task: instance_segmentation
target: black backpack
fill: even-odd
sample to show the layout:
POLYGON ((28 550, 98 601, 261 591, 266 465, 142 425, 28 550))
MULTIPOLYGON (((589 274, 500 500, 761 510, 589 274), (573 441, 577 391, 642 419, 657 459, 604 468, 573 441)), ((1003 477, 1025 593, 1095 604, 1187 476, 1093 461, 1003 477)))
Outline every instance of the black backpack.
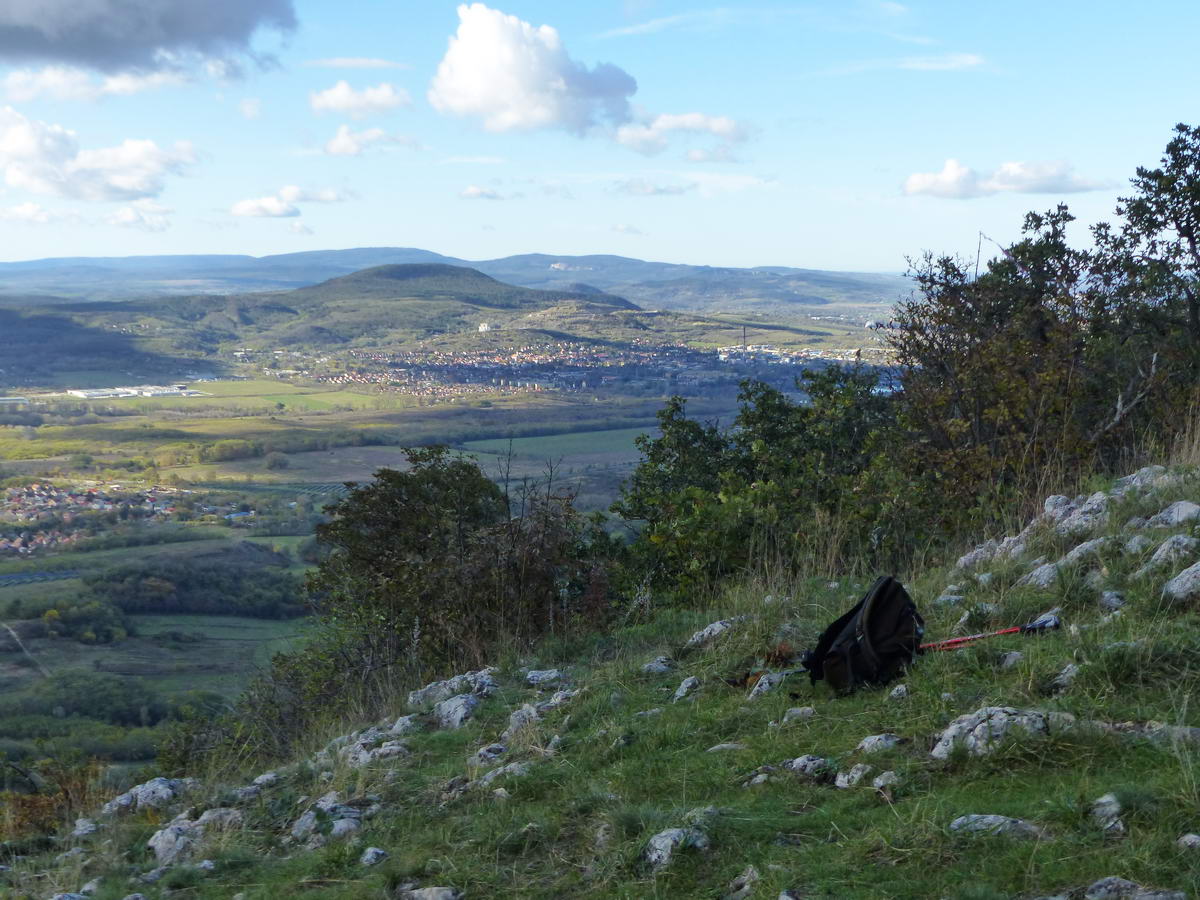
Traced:
POLYGON ((828 627, 820 637, 815 648, 804 654, 803 661, 813 683, 824 678, 837 693, 847 693, 864 684, 885 684, 902 672, 916 659, 924 631, 924 622, 914 603, 902 585, 892 576, 881 576, 859 603, 828 627))

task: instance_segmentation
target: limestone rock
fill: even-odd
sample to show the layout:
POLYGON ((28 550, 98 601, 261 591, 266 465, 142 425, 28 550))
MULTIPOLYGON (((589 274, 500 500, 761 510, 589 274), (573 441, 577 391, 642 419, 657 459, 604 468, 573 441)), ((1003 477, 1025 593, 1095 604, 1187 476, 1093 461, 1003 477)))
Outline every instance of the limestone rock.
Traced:
POLYGON ((498 671, 494 666, 477 671, 464 673, 442 681, 432 683, 409 693, 408 702, 411 707, 428 708, 462 693, 467 692, 487 697, 491 695, 500 687, 493 676, 498 671))
POLYGON ((525 704, 510 714, 508 727, 501 735, 501 741, 509 741, 525 728, 540 720, 540 716, 536 708, 529 704, 525 704))
POLYGON ((1084 893, 1084 900, 1187 900, 1187 896, 1184 892, 1168 891, 1158 891, 1147 889, 1131 881, 1115 876, 1111 876, 1095 882, 1088 887, 1084 893))
POLYGON ((415 714, 398 717, 388 730, 390 734, 398 736, 417 730, 419 726, 418 718, 415 714))
POLYGON ((71 836, 76 839, 85 837, 95 833, 101 827, 91 820, 86 818, 77 818, 71 836))
POLYGON ((567 680, 565 674, 560 670, 556 668, 545 670, 532 670, 526 673, 526 683, 532 686, 550 685, 560 683, 567 680))
POLYGON ((1107 518, 1107 509, 1110 498, 1103 492, 1096 492, 1087 498, 1083 504, 1058 520, 1055 529, 1058 534, 1069 537, 1076 537, 1081 536, 1104 524, 1107 518))
POLYGON ((402 900, 461 900, 464 896, 462 891, 451 887, 437 886, 402 891, 398 896, 402 900))
POLYGON ((956 818, 949 826, 952 832, 1001 836, 1023 839, 1036 839, 1045 837, 1044 832, 1036 826, 1024 820, 1000 815, 982 814, 971 814, 956 818))
POLYGON ((642 672, 646 674, 665 674, 670 672, 673 667, 673 661, 668 657, 664 656, 660 656, 655 659, 642 665, 642 672))
POLYGON ((1032 586, 1043 590, 1047 590, 1055 586, 1058 580, 1059 567, 1057 563, 1046 563, 1039 566, 1018 580, 1015 586, 1032 586))
POLYGON ((472 759, 476 764, 485 765, 494 762, 507 752, 507 747, 501 743, 493 743, 479 749, 473 754, 472 759))
POLYGON ((1130 475, 1120 478, 1115 482, 1114 492, 1121 493, 1136 489, 1144 489, 1152 486, 1155 480, 1166 473, 1166 468, 1158 464, 1142 468, 1130 475))
POLYGON ((710 845, 707 835, 698 828, 671 828, 654 835, 649 841, 643 857, 653 870, 658 871, 669 865, 675 852, 682 849, 692 848, 702 851, 707 850, 710 845))
POLYGON ((857 764, 847 772, 838 773, 835 779, 835 787, 842 789, 848 789, 856 786, 874 769, 870 765, 862 764, 857 764))
POLYGON ((757 681, 751 690, 747 699, 752 700, 756 699, 770 692, 783 683, 789 673, 764 673, 757 681))
POLYGON ((943 731, 930 753, 931 757, 944 760, 950 756, 955 746, 960 744, 972 755, 985 755, 995 749, 996 745, 1015 732, 1040 737, 1068 728, 1074 723, 1074 718, 1064 713, 1052 713, 1008 707, 990 706, 958 717, 943 731))
POLYGON ((738 742, 727 742, 715 745, 709 748, 706 752, 710 753, 719 752, 737 751, 747 749, 746 745, 738 742))
POLYGON ((991 561, 995 556, 999 546, 995 540, 989 540, 961 557, 956 561, 956 567, 960 569, 970 569, 982 563, 991 561))
POLYGON ((1080 665, 1073 663, 1069 663, 1059 672, 1051 682, 1050 687, 1056 693, 1062 693, 1069 689, 1080 672, 1080 665))
POLYGON ((276 771, 269 771, 260 775, 253 779, 252 784, 261 788, 271 787, 280 781, 281 777, 276 771))
POLYGON ((782 767, 809 778, 820 779, 826 776, 831 768, 829 762, 825 758, 809 754, 784 762, 782 767))
POLYGON ((872 735, 865 738, 857 745, 856 750, 866 753, 874 753, 893 748, 904 741, 901 737, 892 733, 883 733, 876 735, 872 735))
POLYGON ((705 647, 720 636, 725 634, 733 628, 735 624, 743 620, 744 616, 739 616, 728 619, 717 621, 694 633, 688 640, 684 647, 689 649, 705 647))
POLYGON ((486 787, 496 780, 503 777, 522 777, 528 774, 530 767, 528 763, 518 762, 514 762, 487 772, 478 779, 477 784, 480 787, 486 787))
POLYGON ((474 694, 461 694, 436 703, 433 712, 442 728, 449 729, 458 729, 471 717, 480 703, 479 697, 474 694))
POLYGON ((556 709, 564 705, 580 693, 582 689, 576 689, 574 690, 559 690, 554 692, 549 699, 538 704, 536 708, 539 713, 544 713, 548 711, 556 709))
POLYGON ((816 712, 814 708, 810 706, 798 707, 789 708, 785 713, 782 720, 784 724, 795 721, 802 721, 807 720, 815 716, 816 712))
POLYGON ((1099 605, 1104 609, 1111 612, 1119 611, 1125 606, 1126 602, 1124 595, 1117 591, 1104 591, 1099 600, 1099 605))
POLYGON ((1147 550, 1155 544, 1148 536, 1141 534, 1135 534, 1126 541, 1123 547, 1124 552, 1129 555, 1139 555, 1147 550))
POLYGON ((147 809, 161 809, 182 796, 195 782, 191 779, 170 779, 162 777, 157 777, 135 787, 111 800, 102 807, 102 814, 111 815, 120 812, 147 809))
POLYGON ((1178 527, 1200 518, 1200 506, 1190 501, 1182 500, 1173 503, 1148 520, 1148 527, 1155 528, 1167 528, 1178 527))
POLYGON ((1094 801, 1091 810, 1091 817, 1104 832, 1107 837, 1119 837, 1125 834, 1126 828, 1120 817, 1122 806, 1114 793, 1107 793, 1094 801))
POLYGON ((737 877, 731 881, 722 900, 746 900, 751 897, 754 891, 754 886, 760 879, 760 875, 756 867, 750 865, 737 877))
POLYGON ((334 840, 346 838, 358 832, 362 828, 361 821, 357 818, 349 817, 347 818, 340 818, 333 821, 330 827, 329 837, 334 840))
POLYGON ((1164 599, 1177 603, 1183 603, 1193 600, 1200 595, 1200 562, 1185 569, 1165 584, 1162 590, 1164 599))
POLYGON ((1084 542, 1078 545, 1062 557, 1056 564, 1060 567, 1074 565, 1096 555, 1111 543, 1112 539, 1108 537, 1100 537, 1084 542))
POLYGON ((1200 545, 1200 540, 1190 536, 1181 534, 1171 536, 1161 543, 1149 560, 1133 574, 1132 578, 1137 579, 1147 576, 1157 569, 1167 565, 1180 562, 1185 559, 1195 557, 1197 549, 1200 545))
POLYGON ((699 678, 694 676, 689 676, 683 680, 675 692, 672 702, 679 702, 685 698, 700 686, 701 683, 699 678))
POLYGON ((1004 654, 1000 661, 1000 668, 1006 670, 1012 668, 1020 663, 1024 658, 1024 654, 1019 651, 1009 651, 1004 654))
POLYGON ((872 786, 877 790, 882 790, 893 787, 899 784, 901 780, 895 771, 885 771, 872 780, 872 786))
POLYGON ((375 847, 369 847, 364 850, 359 859, 360 864, 367 866, 372 866, 388 858, 389 854, 385 850, 375 847))
POLYGON ((898 684, 888 693, 888 698, 893 701, 897 701, 905 699, 909 696, 909 689, 907 684, 898 684))
POLYGON ((1200 834, 1188 833, 1183 835, 1176 841, 1176 845, 1181 849, 1190 850, 1195 850, 1200 849, 1200 834))

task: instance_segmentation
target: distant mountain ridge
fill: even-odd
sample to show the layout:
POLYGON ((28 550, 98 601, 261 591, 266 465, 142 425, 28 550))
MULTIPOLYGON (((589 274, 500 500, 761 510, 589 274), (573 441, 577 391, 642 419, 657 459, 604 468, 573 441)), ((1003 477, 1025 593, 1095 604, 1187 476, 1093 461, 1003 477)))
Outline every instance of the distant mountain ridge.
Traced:
POLYGON ((378 247, 298 252, 260 257, 244 255, 184 255, 116 257, 67 257, 0 263, 0 297, 48 295, 70 299, 107 300, 156 295, 278 291, 306 287, 379 265, 426 264, 468 267, 498 280, 528 288, 585 293, 595 290, 624 298, 649 308, 778 312, 791 307, 835 304, 870 307, 892 304, 907 288, 907 282, 899 275, 826 271, 777 266, 734 268, 655 262, 612 255, 567 256, 533 253, 481 261, 470 261, 417 248, 378 247))

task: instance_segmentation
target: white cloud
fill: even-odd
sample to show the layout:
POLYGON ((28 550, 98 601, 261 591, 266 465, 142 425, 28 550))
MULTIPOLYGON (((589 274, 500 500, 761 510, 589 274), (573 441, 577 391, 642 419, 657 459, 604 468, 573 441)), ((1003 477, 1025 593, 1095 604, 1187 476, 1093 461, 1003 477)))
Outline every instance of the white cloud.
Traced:
POLYGON ((732 148, 728 145, 721 145, 710 150, 695 148, 688 150, 686 154, 686 159, 691 162, 698 163, 735 163, 740 161, 733 153, 732 148))
POLYGON ((35 202, 27 202, 5 208, 0 208, 0 220, 28 224, 48 224, 59 221, 66 217, 59 213, 45 208, 35 202))
POLYGON ((341 80, 327 90, 310 93, 310 107, 317 113, 331 112, 349 115, 354 118, 361 118, 411 104, 411 98, 407 91, 386 82, 357 91, 351 87, 347 81, 341 80))
POLYGON ((675 183, 662 183, 652 182, 642 178, 631 178, 614 183, 614 191, 635 196, 677 196, 696 189, 698 185, 694 182, 681 184, 675 183))
POLYGON ((314 233, 311 228, 298 221, 295 221, 289 224, 289 231, 296 234, 303 235, 311 235, 314 233))
POLYGON ((356 156, 373 146, 394 145, 401 145, 417 149, 422 148, 418 142, 408 136, 389 134, 381 128, 372 128, 354 132, 346 125, 341 125, 335 135, 324 145, 325 152, 330 155, 356 156))
POLYGON ((461 4, 457 9, 460 23, 430 85, 427 97, 436 110, 445 114, 482 118, 484 129, 495 132, 556 128, 580 135, 599 122, 622 123, 630 119, 628 98, 637 91, 637 83, 626 71, 606 62, 590 68, 570 58, 556 29, 547 25, 537 26, 479 3, 461 4))
POLYGON ((311 67, 363 69, 407 69, 412 68, 406 64, 381 58, 359 57, 334 57, 306 61, 304 65, 311 67))
POLYGON ((941 171, 934 173, 915 173, 906 178, 904 192, 910 195, 924 195, 947 199, 967 199, 1005 192, 1037 194, 1045 193, 1056 194, 1090 191, 1105 188, 1107 183, 1082 178, 1075 173, 1072 166, 1064 162, 1005 162, 985 177, 954 159, 947 159, 941 171))
POLYGON ((614 224, 611 230, 617 233, 628 235, 644 235, 644 232, 630 224, 614 224))
POLYGON ((129 95, 156 88, 185 83, 181 73, 166 71, 143 73, 121 73, 96 79, 83 69, 65 66, 48 66, 40 69, 19 69, 8 73, 3 80, 4 90, 9 100, 16 102, 28 102, 43 97, 60 101, 92 101, 115 95, 129 95))
POLYGON ((296 204, 305 202, 328 203, 342 202, 347 199, 347 195, 334 189, 307 190, 294 185, 289 185, 281 188, 276 194, 239 201, 230 208, 231 215, 246 217, 263 217, 294 218, 302 213, 296 204))
POLYGON ((169 215, 175 210, 148 199, 141 199, 118 209, 106 218, 107 223, 121 227, 129 227, 150 232, 160 232, 166 230, 170 225, 169 215))
POLYGON ((660 114, 647 123, 633 123, 620 126, 616 133, 616 140, 624 146, 648 155, 659 153, 667 147, 671 134, 684 133, 710 135, 727 143, 745 140, 745 132, 741 125, 733 119, 725 116, 711 116, 700 113, 660 114))
POLYGON ((239 110, 242 116, 248 120, 254 120, 260 118, 262 114, 262 104, 260 99, 256 98, 245 98, 239 102, 239 110))
POLYGON ((467 187, 460 193, 460 197, 464 199, 476 199, 497 200, 504 199, 499 193, 492 189, 472 184, 467 187))
POLYGON ((94 149, 80 149, 76 134, 62 126, 31 119, 9 107, 0 108, 0 167, 7 185, 34 193, 97 201, 126 201, 158 195, 163 189, 166 175, 179 173, 196 160, 190 143, 180 141, 172 148, 161 148, 154 141, 127 139, 117 146, 94 149))

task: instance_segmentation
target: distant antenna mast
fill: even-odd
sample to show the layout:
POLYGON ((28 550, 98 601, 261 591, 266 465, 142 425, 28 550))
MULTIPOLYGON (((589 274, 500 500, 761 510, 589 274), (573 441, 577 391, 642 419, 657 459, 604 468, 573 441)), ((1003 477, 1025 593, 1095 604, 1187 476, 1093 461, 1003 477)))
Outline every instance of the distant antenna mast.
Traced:
POLYGON ((979 266, 980 262, 982 241, 984 236, 981 230, 978 234, 977 255, 975 267, 975 273, 974 277, 977 281, 979 274, 979 266))

